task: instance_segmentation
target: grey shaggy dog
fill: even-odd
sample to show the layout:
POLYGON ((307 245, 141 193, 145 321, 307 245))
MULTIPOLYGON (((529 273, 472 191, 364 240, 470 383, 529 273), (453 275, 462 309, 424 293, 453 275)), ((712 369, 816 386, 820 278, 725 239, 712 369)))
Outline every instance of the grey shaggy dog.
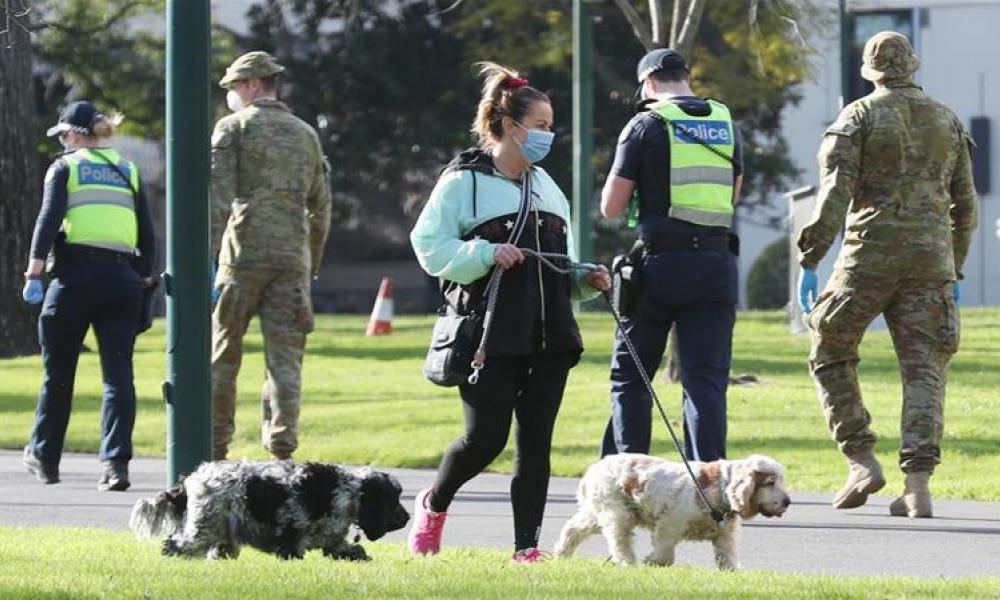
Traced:
POLYGON ((350 527, 356 524, 371 542, 406 525, 410 516, 400 503, 401 487, 396 478, 386 473, 366 468, 351 470, 332 465, 290 461, 244 462, 221 461, 204 463, 172 489, 161 492, 153 499, 142 499, 135 504, 128 524, 141 540, 166 535, 162 548, 163 555, 216 559, 237 557, 244 544, 286 559, 301 559, 309 549, 321 549, 326 556, 336 559, 369 560, 361 545, 347 541, 350 527))

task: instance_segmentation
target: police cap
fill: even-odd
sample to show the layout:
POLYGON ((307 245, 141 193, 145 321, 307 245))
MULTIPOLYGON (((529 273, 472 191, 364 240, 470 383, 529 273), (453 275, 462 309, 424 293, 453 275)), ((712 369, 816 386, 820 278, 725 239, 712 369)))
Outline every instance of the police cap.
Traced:
POLYGON ((689 72, 689 68, 684 58, 676 50, 669 48, 660 48, 648 52, 639 62, 637 68, 637 80, 640 84, 652 73, 660 70, 669 69, 681 69, 689 72))
POLYGON ((224 76, 218 84, 222 87, 228 89, 234 82, 248 79, 268 77, 282 72, 286 69, 279 64, 271 54, 263 51, 253 51, 244 54, 239 57, 228 67, 224 76))
POLYGON ((70 131, 89 136, 93 134, 93 125, 103 116, 90 101, 76 101, 66 106, 61 113, 57 124, 47 129, 47 136, 59 135, 70 131))

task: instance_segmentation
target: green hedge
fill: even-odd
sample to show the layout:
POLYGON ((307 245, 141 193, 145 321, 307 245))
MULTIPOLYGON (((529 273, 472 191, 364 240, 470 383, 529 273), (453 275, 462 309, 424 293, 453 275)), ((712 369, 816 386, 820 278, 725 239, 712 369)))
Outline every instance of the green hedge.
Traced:
POLYGON ((751 309, 769 309, 784 308, 788 302, 789 250, 787 237, 783 237, 766 247, 754 263, 749 273, 747 283, 747 294, 748 304, 751 309))

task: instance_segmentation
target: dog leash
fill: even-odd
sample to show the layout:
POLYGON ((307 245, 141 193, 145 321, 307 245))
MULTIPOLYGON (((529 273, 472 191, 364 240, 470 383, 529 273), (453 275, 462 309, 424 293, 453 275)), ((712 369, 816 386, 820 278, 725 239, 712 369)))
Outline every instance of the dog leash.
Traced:
MULTIPOLYGON (((698 493, 714 521, 721 526, 726 522, 727 515, 714 506, 699 483, 687 459, 676 434, 661 404, 649 378, 629 336, 624 329, 621 315, 615 307, 608 291, 600 291, 612 314, 630 355, 648 392, 654 401, 662 420, 666 426, 676 449, 698 493)), ((487 311, 484 320, 484 329, 480 345, 475 354, 472 363, 473 371, 468 380, 470 384, 477 384, 479 377, 479 371, 484 367, 486 357, 485 348, 492 322, 492 318, 499 291, 502 269, 496 269, 487 284, 488 294, 487 311)), ((556 253, 545 253, 526 248, 519 248, 522 253, 537 259, 548 268, 560 274, 568 274, 573 271, 593 272, 599 268, 595 264, 572 261, 568 255, 556 253), (567 268, 562 268, 553 263, 552 259, 568 261, 567 268)))
POLYGON ((639 358, 630 338, 623 327, 622 318, 615 306, 608 291, 602 291, 601 294, 604 298, 614 318, 619 332, 647 390, 654 401, 662 420, 666 426, 676 449, 699 495, 708 509, 711 516, 721 527, 725 522, 728 516, 718 509, 709 500, 705 492, 699 483, 687 459, 676 434, 660 402, 642 363, 639 358))
MULTIPOLYGON (((483 323, 483 333, 478 347, 474 354, 471 365, 472 371, 467 380, 469 384, 474 385, 478 383, 480 372, 485 365, 486 357, 486 346, 492 324, 499 292, 503 269, 495 269, 491 275, 486 287, 487 305, 483 323)), ((597 266, 591 263, 581 263, 572 261, 567 254, 541 252, 526 248, 518 248, 524 254, 537 259, 548 268, 560 274, 568 274, 573 271, 580 270, 589 272, 597 270, 597 266), (552 259, 565 260, 569 263, 566 268, 562 268, 553 263, 552 259)))

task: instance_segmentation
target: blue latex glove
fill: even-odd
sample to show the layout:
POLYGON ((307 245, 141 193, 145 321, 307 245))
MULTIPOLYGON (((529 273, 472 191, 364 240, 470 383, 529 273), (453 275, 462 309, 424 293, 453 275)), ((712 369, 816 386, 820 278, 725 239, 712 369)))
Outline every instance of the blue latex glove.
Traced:
POLYGON ((955 302, 957 303, 960 301, 961 293, 961 289, 960 282, 956 281, 953 284, 953 297, 955 302))
POLYGON ((801 268, 800 270, 798 290, 799 292, 799 304, 801 309, 804 314, 808 314, 812 311, 814 303, 818 294, 818 279, 815 270, 811 269, 801 268))
POLYGON ((213 302, 217 302, 219 298, 221 293, 218 287, 216 287, 215 282, 217 275, 218 267, 217 263, 213 263, 213 265, 210 282, 210 286, 212 290, 211 295, 213 302))
POLYGON ((28 279, 25 284, 22 291, 22 297, 25 302, 33 305, 41 303, 44 297, 44 285, 40 279, 28 279))

